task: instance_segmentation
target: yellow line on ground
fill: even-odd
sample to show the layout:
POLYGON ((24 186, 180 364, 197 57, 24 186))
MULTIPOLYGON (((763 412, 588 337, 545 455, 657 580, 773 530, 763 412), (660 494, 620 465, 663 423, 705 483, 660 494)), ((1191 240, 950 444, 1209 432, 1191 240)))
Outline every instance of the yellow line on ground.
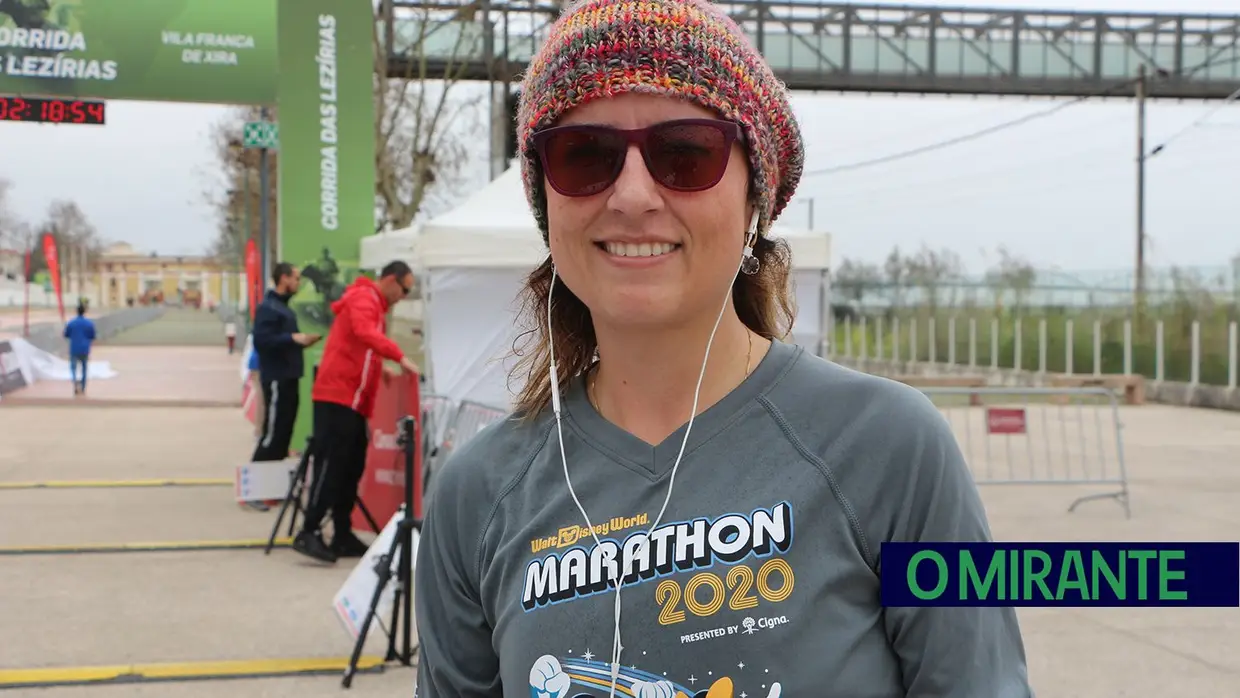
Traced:
MULTIPOLYGON (((154 681, 195 680, 218 678, 235 678, 343 672, 348 664, 348 657, 334 658, 310 658, 215 661, 75 667, 57 667, 26 669, 0 669, 0 689, 24 687, 65 685, 119 681, 130 682, 147 680, 154 681)), ((357 671, 368 671, 380 669, 385 665, 382 657, 359 657, 357 671)))
POLYGON ((77 480, 33 482, 0 482, 0 490, 45 489, 100 488, 133 488, 166 487, 223 486, 231 486, 235 484, 234 479, 218 478, 182 478, 178 479, 145 479, 123 480, 77 480))
MULTIPOLYGON (((92 553, 134 552, 155 552, 201 550, 223 550, 234 549, 263 548, 268 544, 268 539, 245 539, 243 540, 215 540, 193 541, 116 543, 35 546, 0 547, 0 555, 69 554, 92 553)), ((292 538, 278 537, 274 542, 276 547, 286 547, 291 544, 292 538)))

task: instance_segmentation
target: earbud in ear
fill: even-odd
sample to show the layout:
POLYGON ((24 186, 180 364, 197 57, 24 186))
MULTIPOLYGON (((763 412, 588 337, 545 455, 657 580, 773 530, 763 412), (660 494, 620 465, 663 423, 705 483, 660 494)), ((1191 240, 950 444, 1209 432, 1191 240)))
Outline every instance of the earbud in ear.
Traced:
POLYGON ((760 268, 760 262, 754 255, 754 245, 758 236, 757 228, 759 219, 759 210, 755 208, 746 237, 746 245, 743 252, 743 258, 741 264, 741 269, 742 273, 752 276, 758 272, 760 268))

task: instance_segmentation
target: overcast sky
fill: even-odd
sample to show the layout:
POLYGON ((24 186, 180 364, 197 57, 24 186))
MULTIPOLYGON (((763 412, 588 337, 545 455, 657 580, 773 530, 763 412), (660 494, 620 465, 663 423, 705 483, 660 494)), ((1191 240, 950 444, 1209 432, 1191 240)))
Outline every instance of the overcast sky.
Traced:
MULTIPOLYGON (((1135 106, 1131 101, 1117 100, 1072 106, 1052 116, 961 145, 883 165, 805 178, 782 223, 808 226, 809 199, 813 199, 814 227, 832 232, 836 255, 880 262, 895 244, 909 250, 923 243, 955 249, 974 270, 985 268, 987 252, 1002 245, 1042 266, 1081 271, 1130 269, 1135 255, 1135 106)), ((75 199, 106 238, 165 254, 202 252, 217 225, 202 193, 216 186, 208 136, 211 125, 223 116, 225 107, 111 101, 106 128, 0 123, 0 176, 13 182, 12 204, 21 217, 38 221, 53 198, 75 199)), ((1240 161, 1240 103, 1232 103, 1149 162, 1147 169, 1147 229, 1152 241, 1147 258, 1152 265, 1221 265, 1240 252, 1240 218, 1234 211, 1240 161)), ((808 170, 840 166, 938 142, 1055 106, 1051 100, 818 95, 797 93, 794 103, 807 139, 808 170)), ((955 0, 952 6, 1240 13, 1236 0, 1090 0, 1087 8, 1068 0, 1045 0, 1041 3, 955 0)), ((1151 148, 1199 118, 1218 103, 1149 103, 1147 115, 1151 148)), ((478 183, 487 176, 480 165, 478 183)))

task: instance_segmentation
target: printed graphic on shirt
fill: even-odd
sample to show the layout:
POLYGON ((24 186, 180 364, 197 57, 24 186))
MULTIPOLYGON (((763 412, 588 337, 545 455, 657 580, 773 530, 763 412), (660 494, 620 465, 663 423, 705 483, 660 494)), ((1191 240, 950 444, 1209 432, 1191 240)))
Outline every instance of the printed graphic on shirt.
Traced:
POLYGON ((758 508, 749 514, 730 513, 714 519, 705 518, 661 524, 655 531, 635 530, 621 540, 609 534, 638 526, 649 514, 628 518, 620 517, 594 527, 600 542, 597 546, 587 526, 562 528, 558 535, 531 541, 531 548, 536 551, 554 547, 558 551, 530 561, 525 570, 521 604, 528 613, 546 606, 569 602, 613 589, 621 565, 625 571, 622 584, 627 588, 674 575, 728 565, 723 577, 712 572, 695 575, 684 587, 669 579, 660 579, 655 592, 665 610, 661 620, 665 625, 682 616, 681 601, 698 616, 710 616, 726 603, 735 612, 758 607, 760 597, 779 604, 791 594, 794 582, 791 566, 780 556, 789 550, 793 541, 792 508, 786 501, 767 509, 758 508), (760 565, 742 564, 751 558, 768 560, 760 565))
MULTIPOLYGON (((668 672, 656 674, 640 670, 633 666, 620 668, 617 683, 618 694, 640 698, 781 698, 781 688, 778 682, 771 683, 769 672, 749 667, 742 662, 730 669, 737 675, 736 681, 724 672, 703 672, 707 679, 691 675, 682 680, 668 679, 668 672), (751 687, 741 688, 747 683, 757 684, 751 687), (697 684, 702 684, 702 688, 692 688, 697 684)), ((592 659, 592 655, 587 651, 582 657, 545 655, 536 660, 530 671, 531 698, 592 698, 597 695, 608 695, 612 681, 610 664, 592 659), (574 689, 591 689, 586 692, 569 693, 574 689)))

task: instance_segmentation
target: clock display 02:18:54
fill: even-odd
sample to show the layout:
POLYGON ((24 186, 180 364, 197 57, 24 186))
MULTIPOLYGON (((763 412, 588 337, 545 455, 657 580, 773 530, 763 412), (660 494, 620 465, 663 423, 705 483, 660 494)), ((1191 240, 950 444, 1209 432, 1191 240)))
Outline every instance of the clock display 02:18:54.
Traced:
POLYGON ((0 96, 0 121, 13 121, 39 123, 105 125, 104 102, 74 99, 0 96))

